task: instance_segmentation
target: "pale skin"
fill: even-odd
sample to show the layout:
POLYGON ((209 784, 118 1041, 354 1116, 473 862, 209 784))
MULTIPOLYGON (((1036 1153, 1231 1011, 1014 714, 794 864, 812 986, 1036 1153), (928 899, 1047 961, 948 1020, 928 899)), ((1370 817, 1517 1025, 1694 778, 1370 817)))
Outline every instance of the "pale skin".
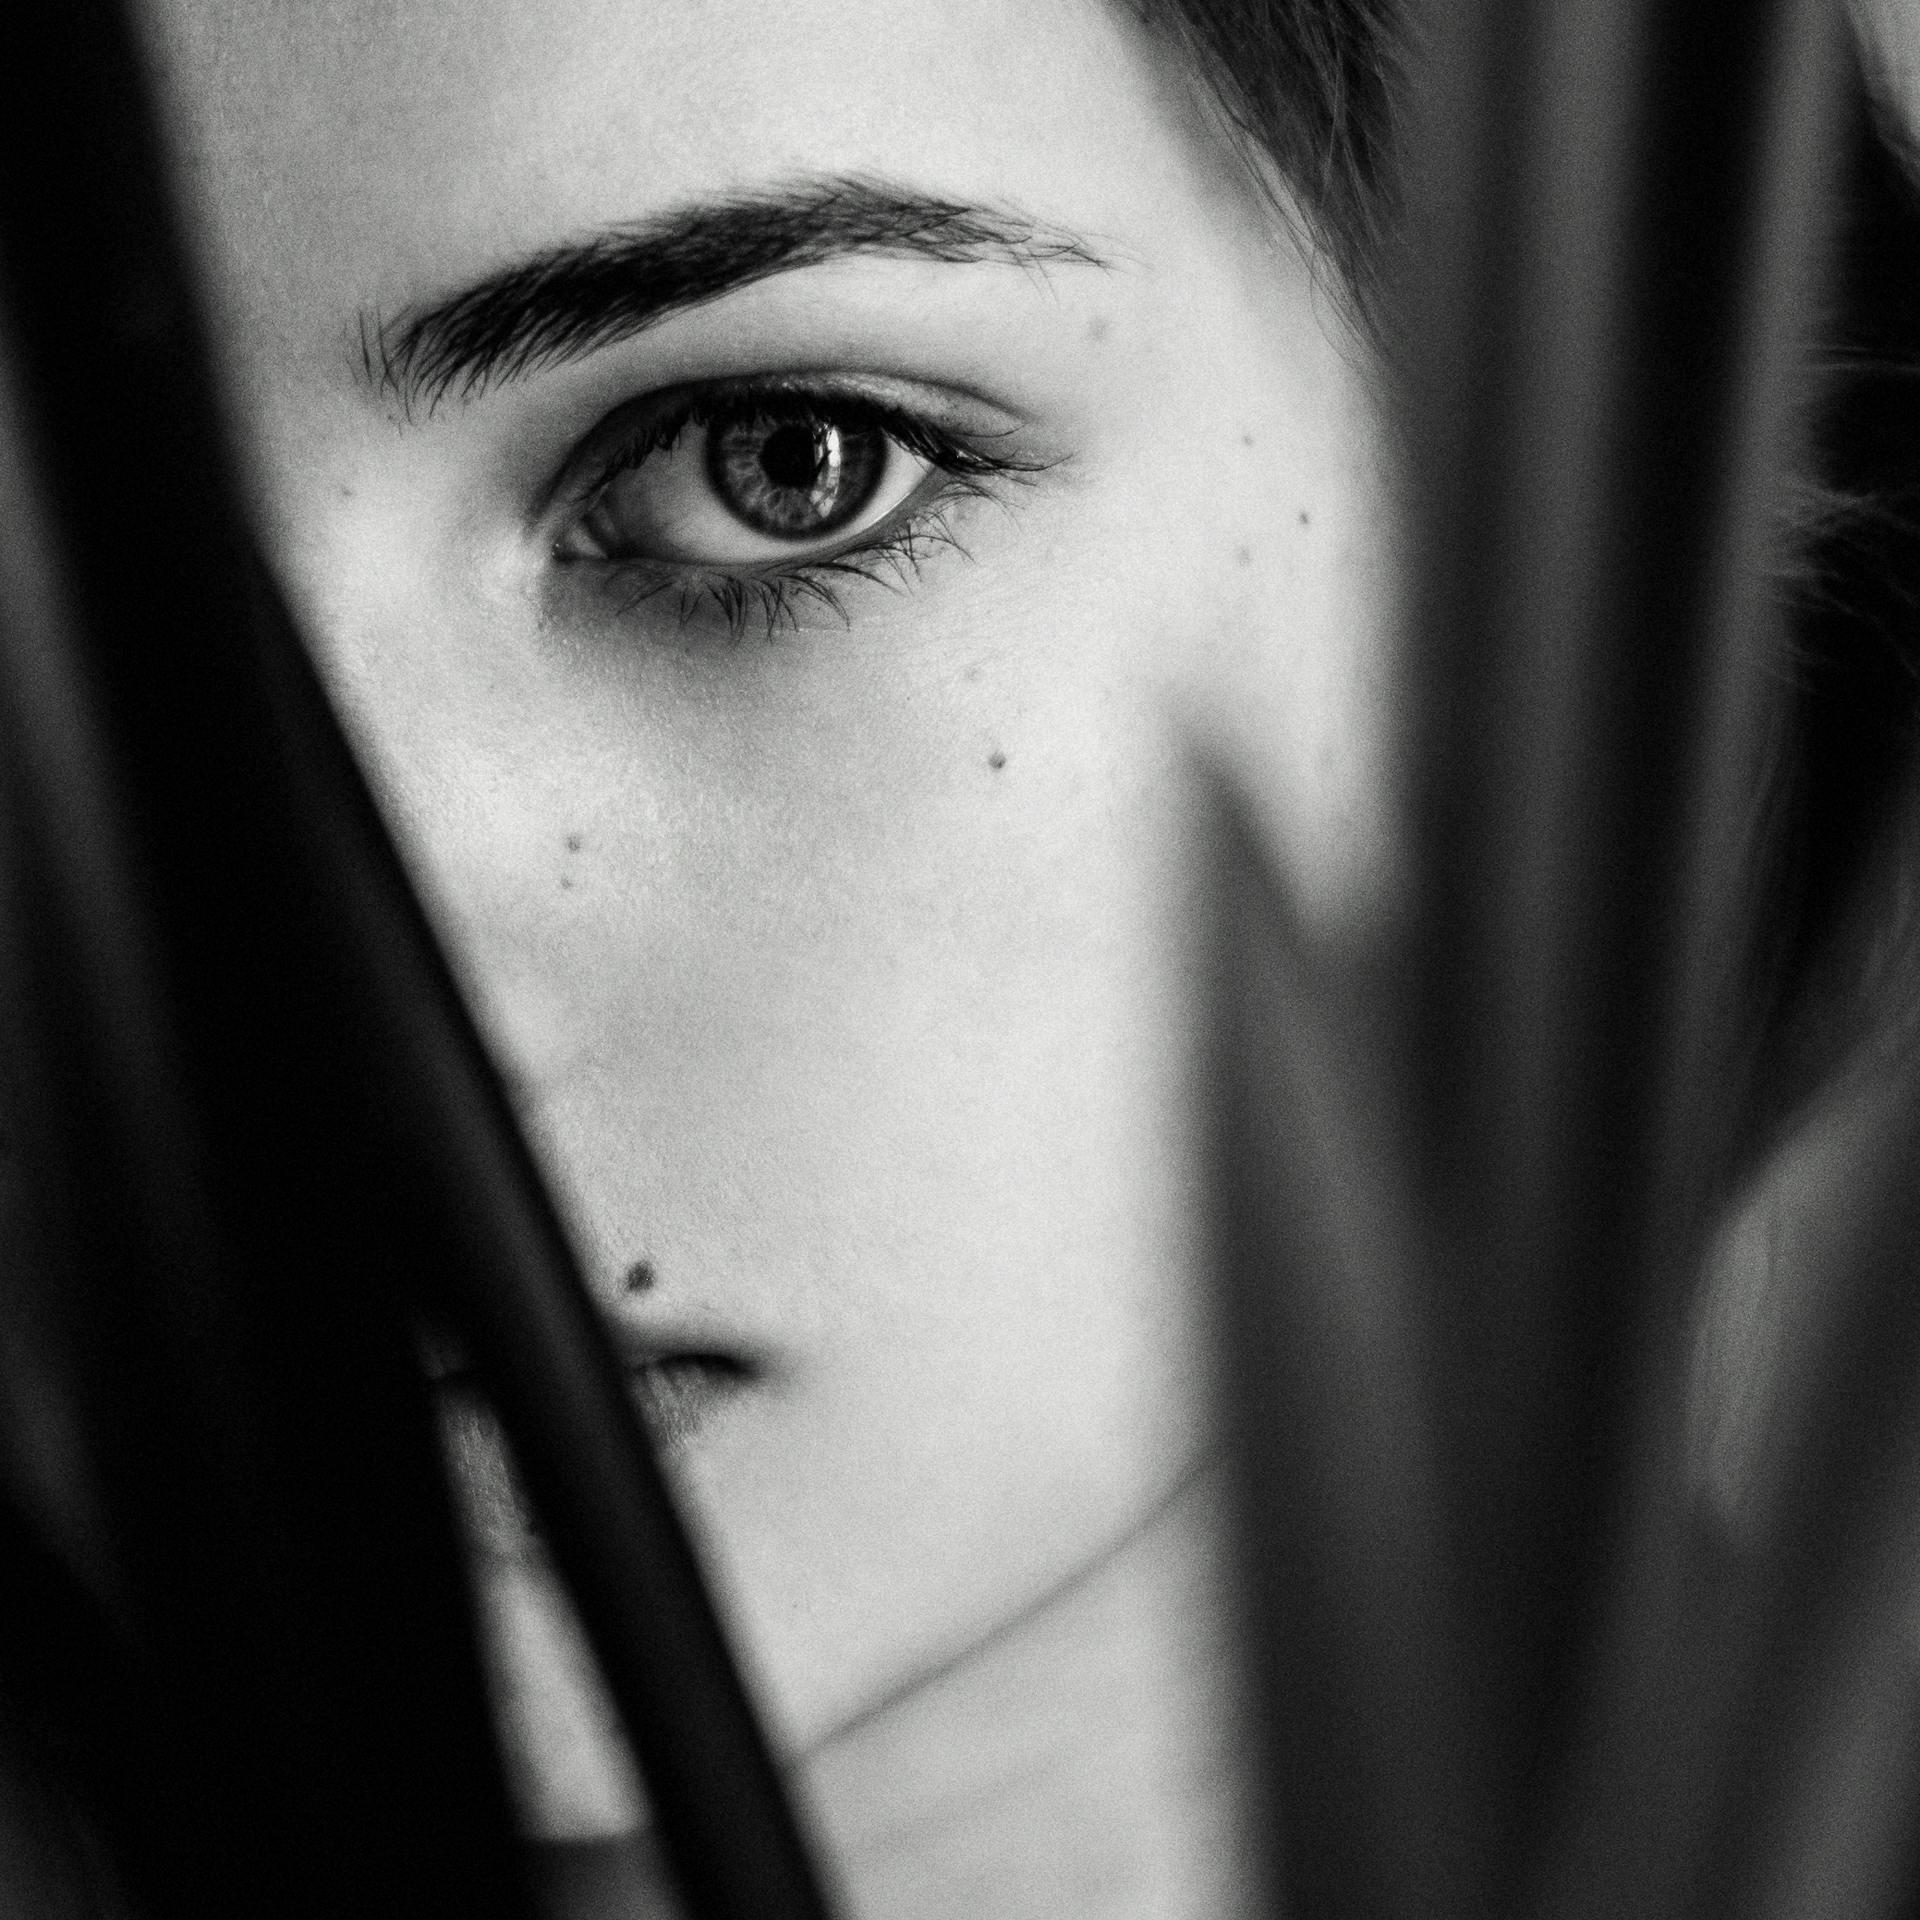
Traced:
MULTIPOLYGON (((1204 733, 1245 777, 1306 923, 1330 941, 1360 940, 1391 896, 1382 487, 1369 377, 1334 290, 1165 54, 1120 10, 1075 0, 739 0, 543 5, 540 0, 150 0, 148 18, 207 265, 227 388, 263 535, 517 1097, 615 1334, 638 1362, 698 1349, 733 1363, 669 1461, 760 1698, 855 1914, 1230 1914, 1245 1894, 1237 1854, 1200 1243, 1192 1014, 1202 857, 1183 742, 1204 733), (735 636, 699 594, 621 590, 554 488, 609 413, 649 394, 764 376, 863 380, 1020 462, 933 508, 958 544, 735 636), (725 198, 847 177, 1002 211, 1085 243, 1071 258, 943 262, 862 252, 768 275, 565 362, 409 409, 366 368, 366 335, 542 249, 725 198)), ((476 1544, 511 1761, 530 1832, 588 1837, 642 1817, 536 1547, 496 1511, 476 1544)))
POLYGON ((1853 0, 1851 12, 1867 53, 1867 62, 1881 100, 1912 137, 1920 128, 1920 8, 1910 0, 1853 0))

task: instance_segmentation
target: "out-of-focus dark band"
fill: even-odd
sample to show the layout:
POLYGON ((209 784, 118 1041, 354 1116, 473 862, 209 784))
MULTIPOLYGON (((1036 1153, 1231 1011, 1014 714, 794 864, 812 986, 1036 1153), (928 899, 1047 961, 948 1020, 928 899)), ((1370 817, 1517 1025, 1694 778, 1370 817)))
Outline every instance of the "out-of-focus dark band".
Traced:
POLYGON ((9 394, 0 451, 0 760, 4 761, 6 1025, 15 1136, 40 1254, 8 1263, 10 1503, 52 1568, 51 1583, 6 1579, 5 1704, 144 1912, 468 1916, 526 1912, 412 1326, 431 1309, 470 1342, 646 1773, 663 1845, 695 1917, 815 1920, 824 1910, 798 1833, 619 1373, 526 1152, 309 666, 251 554, 228 479, 207 367, 126 22, 110 0, 20 1, 0 68, 0 262, 9 394))

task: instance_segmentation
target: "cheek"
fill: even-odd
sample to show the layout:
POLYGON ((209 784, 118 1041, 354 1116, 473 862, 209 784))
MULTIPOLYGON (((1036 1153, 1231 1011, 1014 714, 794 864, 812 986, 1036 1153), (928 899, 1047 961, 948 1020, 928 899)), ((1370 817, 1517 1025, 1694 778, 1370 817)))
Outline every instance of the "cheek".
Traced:
POLYGON ((784 643, 692 659, 661 646, 586 686, 573 665, 400 674, 384 650, 362 649, 356 694, 393 805, 601 1284, 644 1257, 660 1275, 657 1298, 718 1315, 778 1355, 778 1390, 690 1456, 685 1470, 749 1636, 799 1737, 1047 1588, 1136 1521, 1201 1444, 1187 1061, 1195 859, 1185 841, 1175 742, 1134 673, 1117 609, 1029 605, 1025 623, 883 666, 784 643))
POLYGON ((1397 584, 1386 553, 1389 516, 1379 488, 1358 475, 1337 472, 1320 486, 1302 484, 1259 529, 1235 546, 1234 564, 1246 577, 1246 592, 1228 621, 1229 644, 1190 694, 1198 728, 1242 783, 1305 929, 1336 946, 1358 945, 1391 914, 1404 883, 1396 784, 1395 649, 1397 584))
POLYGON ((1233 777, 1254 811, 1303 927, 1338 944, 1360 941, 1391 912, 1401 884, 1395 761, 1395 637, 1399 617, 1390 492, 1379 463, 1380 427, 1358 373, 1317 336, 1277 370, 1255 353, 1166 414, 1129 457, 1153 482, 1134 488, 1122 537, 1113 543, 1130 648, 1126 671, 1153 690, 1192 745, 1233 777))
POLYGON ((1852 12, 1868 48, 1869 59, 1884 100, 1895 109, 1909 137, 1920 131, 1920 5, 1914 0, 1858 0, 1852 12))
POLYGON ((750 858, 730 831, 708 854, 721 868, 664 958, 642 1058, 550 1102, 548 1139, 585 1215, 646 1231, 661 1273, 777 1332, 786 1367, 781 1398, 684 1462, 697 1510, 785 1722, 801 1739, 1045 1593, 1135 1524, 1203 1444, 1196 1262, 1187 1238, 1194 1160, 1187 1118, 1187 904, 1167 742, 1117 690, 1085 684, 1058 703, 1004 701, 992 732, 1007 763, 995 770, 956 717, 897 731, 885 762, 812 810, 775 778, 748 815, 750 858), (658 1099, 653 1118, 635 1112, 636 1085, 658 1099))
POLYGON ((1173 739, 1134 688, 1083 661, 1072 674, 1039 673, 1004 653, 959 671, 931 693, 850 685, 758 714, 743 694, 720 716, 660 691, 627 702, 628 724, 607 735, 603 708, 539 730, 568 744, 565 774, 539 754, 477 780, 463 755, 464 798, 410 809, 429 837, 423 852, 494 1030, 562 1171, 603 1238, 610 1220, 639 1215, 627 1231, 710 1241, 755 1272, 825 1261, 822 1239, 868 1248, 837 1265, 844 1285, 865 1284, 891 1238, 928 1246, 1012 1239, 1003 1223, 1045 1201, 1048 1223, 1091 1215, 1093 1170, 1121 1155, 1114 1138, 1167 1107, 1184 992, 1187 884, 1173 739))

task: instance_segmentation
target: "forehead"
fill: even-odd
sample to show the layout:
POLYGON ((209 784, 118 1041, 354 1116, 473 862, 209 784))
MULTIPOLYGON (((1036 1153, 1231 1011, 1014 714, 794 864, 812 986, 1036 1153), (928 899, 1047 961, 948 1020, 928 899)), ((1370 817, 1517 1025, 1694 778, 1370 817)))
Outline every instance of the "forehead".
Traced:
POLYGON ((188 169, 224 239, 245 249, 255 292, 297 306, 412 294, 493 260, 598 226, 812 171, 871 172, 963 199, 1011 200, 1083 229, 1153 231, 1189 182, 1170 179, 1167 153, 1141 164, 1140 130, 1169 130, 1192 114, 1183 85, 1148 53, 1122 10, 1077 0, 483 0, 146 0, 163 75, 185 140, 188 169))

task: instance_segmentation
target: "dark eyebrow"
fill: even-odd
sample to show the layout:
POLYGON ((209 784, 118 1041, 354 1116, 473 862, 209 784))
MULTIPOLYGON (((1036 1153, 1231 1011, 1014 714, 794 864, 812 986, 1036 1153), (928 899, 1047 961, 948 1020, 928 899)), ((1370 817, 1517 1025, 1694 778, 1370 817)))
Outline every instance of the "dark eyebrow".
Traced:
POLYGON ((430 305, 408 308, 387 320, 363 310, 359 330, 360 363, 367 383, 412 413, 595 352, 679 312, 761 279, 849 255, 874 254, 960 264, 994 262, 1038 270, 1057 263, 1107 264, 1084 238, 1012 210, 925 197, 863 177, 808 181, 691 205, 534 254, 430 305))

